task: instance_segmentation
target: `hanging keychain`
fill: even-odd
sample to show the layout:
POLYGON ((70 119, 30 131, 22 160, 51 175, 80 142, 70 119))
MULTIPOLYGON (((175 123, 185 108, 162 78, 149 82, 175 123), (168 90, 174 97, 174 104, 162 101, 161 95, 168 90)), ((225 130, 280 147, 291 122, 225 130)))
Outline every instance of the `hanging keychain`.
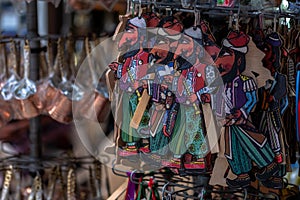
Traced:
POLYGON ((102 174, 102 163, 101 163, 98 161, 96 161, 95 166, 95 181, 96 191, 96 195, 97 199, 100 199, 98 200, 102 199, 101 187, 102 185, 101 186, 102 174))
POLYGON ((68 172, 67 181, 67 200, 76 200, 75 190, 76 188, 75 182, 76 184, 76 179, 75 175, 74 170, 73 168, 70 168, 68 172))
POLYGON ((4 178, 4 180, 2 188, 1 196, 1 200, 7 200, 8 198, 9 190, 12 178, 13 167, 10 165, 8 169, 6 171, 4 178))
POLYGON ((95 184, 94 176, 92 167, 90 165, 88 169, 89 171, 89 185, 91 193, 90 196, 91 194, 91 198, 95 198, 96 197, 95 184))
POLYGON ((56 183, 58 176, 58 166, 55 166, 51 171, 48 184, 48 191, 47 200, 51 200, 53 199, 53 195, 55 190, 56 183))
POLYGON ((38 172, 37 177, 36 175, 34 182, 35 180, 35 192, 36 192, 35 196, 35 200, 43 200, 43 196, 42 183, 41 177, 39 173, 38 172))
POLYGON ((42 193, 43 195, 42 187, 42 183, 40 173, 39 175, 38 171, 33 181, 33 186, 32 184, 31 192, 28 198, 28 200, 42 200, 43 196, 42 193))

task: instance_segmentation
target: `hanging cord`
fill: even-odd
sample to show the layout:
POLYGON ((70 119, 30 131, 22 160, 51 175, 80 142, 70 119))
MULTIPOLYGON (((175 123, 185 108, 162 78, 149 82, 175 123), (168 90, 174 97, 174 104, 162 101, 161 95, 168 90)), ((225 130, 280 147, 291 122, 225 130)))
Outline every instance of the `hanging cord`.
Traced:
POLYGON ((133 0, 130 4, 130 8, 132 17, 136 16, 135 15, 135 6, 133 2, 133 0))
POLYGON ((232 25, 234 30, 239 31, 239 18, 238 14, 234 13, 236 14, 233 14, 233 19, 234 25, 232 25))
POLYGON ((273 32, 277 32, 277 15, 274 15, 273 22, 273 32))
POLYGON ((142 13, 143 12, 142 8, 142 4, 141 0, 139 0, 138 7, 138 18, 141 19, 142 13))
POLYGON ((201 18, 200 10, 197 10, 196 6, 197 2, 197 0, 196 0, 194 6, 194 18, 195 16, 194 21, 194 30, 196 30, 197 26, 200 24, 201 18))
POLYGON ((229 16, 228 25, 228 29, 232 29, 233 25, 232 26, 233 18, 233 13, 234 12, 230 11, 229 16))
POLYGON ((264 30, 265 26, 264 21, 264 13, 261 13, 259 16, 259 28, 262 30, 264 30))
POLYGON ((131 5, 131 1, 129 0, 127 0, 127 3, 126 14, 130 13, 131 5))

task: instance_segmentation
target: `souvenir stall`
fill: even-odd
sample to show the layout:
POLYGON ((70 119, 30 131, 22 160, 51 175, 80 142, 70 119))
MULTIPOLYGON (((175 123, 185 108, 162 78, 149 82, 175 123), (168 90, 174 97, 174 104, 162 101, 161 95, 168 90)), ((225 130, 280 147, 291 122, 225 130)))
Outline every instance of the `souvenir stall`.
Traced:
POLYGON ((300 3, 296 1, 286 1, 194 0, 151 0, 105 1, 91 0, 47 1, 57 8, 64 4, 63 12, 71 11, 86 14, 95 9, 104 9, 111 11, 117 7, 119 21, 111 36, 74 28, 74 24, 69 24, 67 34, 58 33, 41 35, 38 30, 38 0, 23 0, 26 10, 26 35, 0 36, 1 78, 0 97, 1 152, 6 153, 1 159, 1 199, 68 199, 152 199, 299 199, 299 150, 300 124, 299 119, 300 49, 300 3), (79 145, 89 153, 83 156, 77 156, 79 145), (74 136, 80 139, 80 145, 70 142, 74 136), (18 143, 12 142, 16 136, 24 136, 18 143), (28 135, 16 131, 28 129, 28 135), (6 149, 6 142, 15 147, 6 149), (57 134, 45 134, 51 129, 57 134), (111 189, 111 183, 118 186, 111 189), (70 131, 76 134, 65 134, 70 131))

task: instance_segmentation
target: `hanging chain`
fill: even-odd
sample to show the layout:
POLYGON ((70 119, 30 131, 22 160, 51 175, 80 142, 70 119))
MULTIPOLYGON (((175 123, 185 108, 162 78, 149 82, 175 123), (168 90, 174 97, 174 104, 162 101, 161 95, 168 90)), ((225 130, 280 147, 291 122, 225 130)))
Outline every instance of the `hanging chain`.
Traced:
POLYGON ((4 181, 1 194, 1 200, 7 200, 9 191, 10 183, 11 185, 12 176, 13 168, 11 164, 8 169, 7 169, 5 174, 4 181))
POLYGON ((76 200, 75 190, 76 186, 76 179, 75 175, 74 170, 73 168, 70 168, 68 172, 67 183, 67 200, 76 200))

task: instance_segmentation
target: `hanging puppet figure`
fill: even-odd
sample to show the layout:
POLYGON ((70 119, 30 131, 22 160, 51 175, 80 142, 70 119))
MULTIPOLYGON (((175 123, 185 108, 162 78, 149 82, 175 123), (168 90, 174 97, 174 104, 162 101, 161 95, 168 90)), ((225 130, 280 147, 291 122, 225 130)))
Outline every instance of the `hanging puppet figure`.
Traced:
POLYGON ((124 31, 121 36, 118 46, 119 50, 123 53, 122 58, 124 59, 122 63, 114 62, 108 66, 115 72, 117 80, 119 79, 118 85, 122 92, 122 115, 120 135, 121 139, 125 144, 119 147, 119 155, 124 157, 131 156, 137 156, 139 145, 140 140, 143 136, 143 130, 147 129, 149 118, 149 113, 147 107, 143 112, 143 116, 137 129, 130 127, 130 123, 143 92, 144 88, 139 86, 139 80, 146 75, 148 67, 148 59, 149 53, 143 49, 147 47, 145 44, 146 40, 146 23, 143 17, 135 17, 128 21, 124 31))
POLYGON ((181 23, 173 16, 169 16, 164 18, 159 22, 155 41, 153 47, 150 52, 149 62, 152 63, 150 69, 148 70, 148 74, 154 74, 154 80, 149 82, 148 86, 148 90, 151 94, 152 107, 150 109, 149 133, 150 131, 150 150, 151 154, 147 155, 142 155, 144 159, 149 161, 153 164, 161 166, 161 159, 167 155, 168 151, 168 144, 172 135, 179 107, 179 105, 175 98, 173 81, 174 71, 173 53, 183 27, 181 23))
POLYGON ((175 69, 180 76, 175 76, 173 81, 176 82, 176 98, 180 104, 180 110, 176 121, 173 135, 169 146, 174 157, 169 161, 164 162, 165 166, 176 168, 181 168, 182 164, 185 169, 200 169, 205 170, 206 167, 205 162, 205 158, 209 152, 208 144, 206 138, 206 131, 202 107, 200 103, 210 102, 210 96, 204 92, 205 86, 206 74, 212 74, 205 71, 213 71, 214 66, 208 66, 212 61, 211 56, 205 55, 209 58, 204 58, 205 53, 202 44, 202 33, 200 28, 190 27, 192 28, 185 29, 179 40, 174 56, 176 64, 175 69), (208 61, 210 57, 210 63, 202 63, 201 60, 208 61), (181 163, 182 159, 185 163, 181 163))
POLYGON ((216 114, 225 117, 224 123, 225 129, 225 156, 233 173, 237 175, 237 179, 225 179, 229 187, 247 187, 250 183, 250 178, 249 173, 253 166, 252 163, 253 161, 260 170, 256 174, 256 178, 261 181, 265 181, 279 170, 276 162, 274 162, 274 154, 267 141, 267 139, 263 134, 259 133, 253 124, 249 121, 249 115, 257 101, 257 87, 253 79, 242 74, 246 66, 245 55, 247 52, 247 45, 249 41, 249 37, 241 31, 231 31, 223 41, 223 45, 219 54, 215 62, 223 79, 224 85, 224 89, 221 95, 223 97, 221 102, 217 103, 219 107, 216 112, 216 114), (221 112, 225 109, 225 113, 221 112))
POLYGON ((274 182, 282 185, 283 181, 279 177, 283 177, 286 172, 285 170, 286 158, 285 154, 287 146, 283 129, 282 117, 288 105, 287 86, 287 79, 285 75, 279 73, 280 67, 280 48, 282 44, 278 33, 274 32, 266 36, 265 42, 264 42, 261 47, 267 55, 263 59, 263 66, 270 70, 271 74, 274 78, 274 80, 269 80, 265 87, 259 89, 258 94, 259 100, 256 107, 255 111, 253 114, 253 120, 261 132, 266 136, 271 147, 275 155, 275 161, 279 164, 281 170, 276 174, 277 178, 273 177, 268 181, 262 183, 267 186, 273 187, 270 183, 274 184, 274 182))

